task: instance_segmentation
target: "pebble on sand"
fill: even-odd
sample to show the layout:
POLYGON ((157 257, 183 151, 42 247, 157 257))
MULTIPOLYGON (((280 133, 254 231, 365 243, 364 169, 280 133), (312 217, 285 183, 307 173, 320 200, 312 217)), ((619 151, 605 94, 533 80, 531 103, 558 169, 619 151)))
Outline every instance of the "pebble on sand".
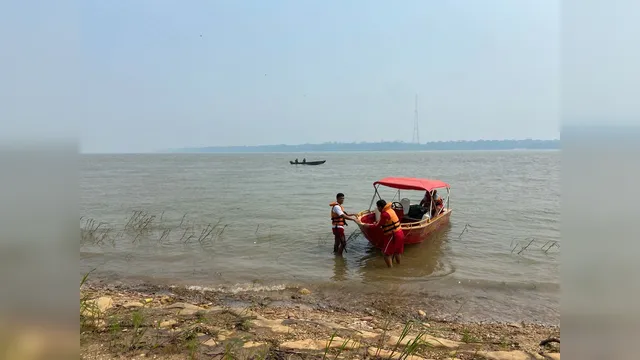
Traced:
POLYGON ((307 295, 311 294, 311 291, 305 288, 303 288, 299 290, 299 294, 303 295, 307 295))

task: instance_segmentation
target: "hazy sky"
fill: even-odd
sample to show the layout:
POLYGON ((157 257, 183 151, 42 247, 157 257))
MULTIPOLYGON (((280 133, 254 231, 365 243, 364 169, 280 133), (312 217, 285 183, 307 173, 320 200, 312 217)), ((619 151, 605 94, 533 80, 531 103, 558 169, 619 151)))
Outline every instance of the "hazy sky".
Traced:
MULTIPOLYGON (((138 0, 134 1, 87 1, 78 9, 52 7, 30 15, 31 36, 45 27, 51 11, 69 19, 69 50, 45 36, 38 41, 49 50, 49 67, 63 66, 71 56, 83 76, 76 78, 46 75, 59 81, 47 89, 68 102, 77 94, 77 108, 84 113, 79 124, 83 152, 139 152, 191 146, 287 144, 346 141, 412 140, 415 93, 419 95, 420 141, 471 139, 552 138, 559 137, 559 2, 554 0, 522 1, 505 0, 463 1, 299 1, 180 1, 138 0)), ((23 20, 20 31, 0 36, 16 49, 22 47, 22 56, 38 56, 35 49, 26 52, 22 42, 30 36, 23 20)), ((56 127, 56 120, 65 117, 62 107, 51 105, 50 120, 37 123, 43 132, 56 127)), ((32 81, 20 87, 38 86, 40 80, 22 59, 13 61, 15 78, 20 71, 29 72, 32 81)), ((13 19, 0 15, 0 30, 8 30, 13 19)), ((21 105, 17 98, 5 115, 21 105)))

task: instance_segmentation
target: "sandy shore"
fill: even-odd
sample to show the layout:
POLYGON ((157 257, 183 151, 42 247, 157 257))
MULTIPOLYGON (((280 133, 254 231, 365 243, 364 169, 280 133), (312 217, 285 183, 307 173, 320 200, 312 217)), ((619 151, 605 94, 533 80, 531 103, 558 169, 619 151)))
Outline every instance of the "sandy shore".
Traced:
POLYGON ((508 359, 512 360, 539 359, 559 359, 559 326, 518 323, 469 323, 432 317, 426 309, 414 308, 399 295, 371 297, 331 299, 304 288, 262 292, 227 293, 148 285, 136 286, 86 282, 81 288, 81 359, 126 359, 141 358, 164 359, 372 359, 508 359), (542 340, 558 338, 545 345, 540 345, 542 340))

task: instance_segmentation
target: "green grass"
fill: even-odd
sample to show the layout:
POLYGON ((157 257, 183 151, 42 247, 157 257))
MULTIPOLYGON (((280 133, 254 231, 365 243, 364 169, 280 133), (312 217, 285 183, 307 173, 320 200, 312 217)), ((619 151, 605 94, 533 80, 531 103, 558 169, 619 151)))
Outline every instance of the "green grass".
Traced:
POLYGON ((469 343, 477 343, 481 341, 476 337, 476 336, 471 333, 470 333, 468 329, 464 329, 462 333, 462 337, 461 341, 468 344, 469 343))

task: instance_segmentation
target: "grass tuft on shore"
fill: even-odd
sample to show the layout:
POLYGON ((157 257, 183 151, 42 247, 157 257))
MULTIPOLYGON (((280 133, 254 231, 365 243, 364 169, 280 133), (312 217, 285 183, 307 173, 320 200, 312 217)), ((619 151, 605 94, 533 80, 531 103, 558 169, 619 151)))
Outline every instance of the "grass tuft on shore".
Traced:
POLYGON ((209 248, 222 238, 229 224, 223 224, 221 219, 214 223, 197 224, 187 219, 186 213, 182 216, 179 222, 166 218, 163 211, 160 215, 154 215, 142 210, 135 210, 125 219, 124 224, 120 226, 98 221, 96 219, 84 216, 80 218, 81 246, 91 245, 96 246, 104 246, 109 245, 115 248, 119 243, 134 244, 144 241, 155 243, 161 245, 188 245, 197 244, 204 248, 209 248))

